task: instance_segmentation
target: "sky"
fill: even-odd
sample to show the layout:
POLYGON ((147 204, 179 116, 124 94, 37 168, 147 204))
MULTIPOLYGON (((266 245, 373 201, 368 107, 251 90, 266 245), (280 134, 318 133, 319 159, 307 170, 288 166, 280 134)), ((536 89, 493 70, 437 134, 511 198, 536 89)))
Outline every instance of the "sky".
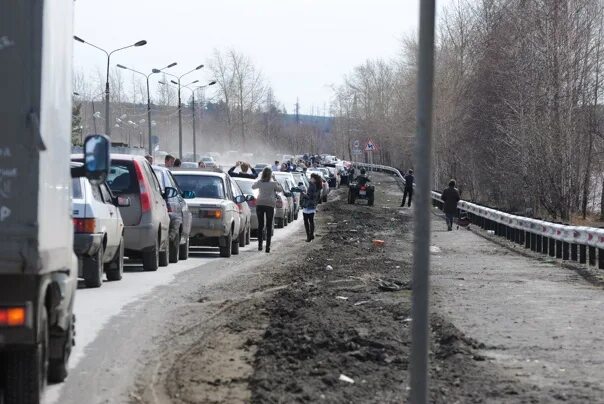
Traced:
MULTIPOLYGON (((143 72, 178 62, 169 72, 181 74, 209 61, 215 48, 222 51, 234 49, 247 55, 262 72, 274 91, 276 97, 289 112, 293 112, 295 103, 299 98, 301 113, 322 115, 324 108, 328 108, 333 93, 332 86, 341 84, 345 76, 356 66, 371 58, 392 59, 399 54, 401 39, 404 35, 416 35, 420 0, 170 0, 75 0, 75 35, 106 50, 116 49, 143 39, 149 41, 146 46, 128 49, 114 54, 111 60, 112 67, 118 63, 143 72)), ((103 71, 107 59, 102 52, 78 42, 74 42, 74 68, 92 76, 99 70, 103 71)), ((213 79, 206 68, 186 77, 202 82, 213 79)))

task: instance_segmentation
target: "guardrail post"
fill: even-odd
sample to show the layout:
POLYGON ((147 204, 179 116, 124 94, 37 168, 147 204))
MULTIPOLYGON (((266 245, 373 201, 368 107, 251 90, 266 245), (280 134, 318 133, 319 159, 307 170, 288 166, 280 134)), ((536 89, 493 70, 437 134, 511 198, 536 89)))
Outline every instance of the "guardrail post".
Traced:
POLYGON ((543 246, 542 250, 543 254, 548 255, 549 253, 549 238, 545 236, 543 236, 543 246))
POLYGON ((519 233, 519 239, 518 243, 519 245, 523 245, 525 243, 526 233, 524 230, 520 230, 519 233))
POLYGON ((556 256, 556 242, 553 238, 549 238, 549 256, 554 257, 556 256))
POLYGON ((596 248, 592 246, 589 246, 588 248, 588 252, 589 266, 594 267, 595 267, 596 263, 596 248))
POLYGON ((525 248, 528 249, 531 247, 531 233, 525 231, 525 248))
POLYGON ((586 251, 587 249, 585 245, 580 245, 579 248, 579 261, 581 264, 585 264, 586 262, 586 251))
POLYGON ((542 247, 543 243, 542 242, 542 237, 541 235, 537 235, 536 238, 537 243, 536 244, 536 252, 541 253, 542 251, 542 247))
POLYGON ((561 259, 563 254, 562 255, 563 244, 561 240, 556 240, 556 258, 561 259))
POLYGON ((598 268, 600 269, 604 269, 604 250, 598 248, 598 268))
POLYGON ((567 242, 563 242, 563 255, 562 259, 565 260, 569 260, 569 243, 567 242))
POLYGON ((578 248, 577 244, 572 243, 570 247, 571 247, 571 261, 578 261, 578 248))
POLYGON ((531 233, 530 247, 532 251, 536 251, 537 239, 537 235, 533 233, 531 233))

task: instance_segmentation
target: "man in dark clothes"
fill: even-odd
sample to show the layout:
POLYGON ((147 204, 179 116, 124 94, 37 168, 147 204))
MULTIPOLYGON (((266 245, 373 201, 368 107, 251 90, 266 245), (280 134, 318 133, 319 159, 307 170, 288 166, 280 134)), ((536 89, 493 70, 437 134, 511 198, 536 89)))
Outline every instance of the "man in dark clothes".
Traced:
POLYGON ((256 179, 258 176, 258 174, 254 168, 248 163, 238 161, 235 166, 231 167, 228 172, 229 176, 234 177, 247 178, 252 179, 256 179), (235 172, 236 168, 240 168, 240 172, 235 172))
POLYGON ((403 199, 400 207, 404 207, 407 198, 408 196, 408 207, 410 207, 413 194, 413 189, 414 181, 413 170, 409 169, 408 174, 404 177, 405 183, 404 194, 403 199))
POLYGON ((460 196, 459 192, 456 187, 456 181, 452 179, 449 183, 449 187, 442 192, 441 198, 444 203, 444 212, 446 217, 447 227, 448 231, 452 231, 454 218, 457 213, 457 205, 460 200, 460 196))

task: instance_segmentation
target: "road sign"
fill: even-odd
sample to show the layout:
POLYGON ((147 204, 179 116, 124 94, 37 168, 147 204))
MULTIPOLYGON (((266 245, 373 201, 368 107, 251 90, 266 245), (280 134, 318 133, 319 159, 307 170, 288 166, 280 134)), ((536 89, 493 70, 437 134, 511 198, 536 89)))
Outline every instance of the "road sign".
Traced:
POLYGON ((359 149, 360 145, 360 141, 358 140, 354 140, 353 144, 354 148, 355 149, 359 149))
POLYGON ((353 148, 352 150, 352 154, 355 155, 361 155, 363 153, 361 149, 359 148, 353 148))
POLYGON ((375 151, 377 149, 375 144, 374 143, 371 139, 369 139, 366 144, 365 147, 365 151, 375 151))

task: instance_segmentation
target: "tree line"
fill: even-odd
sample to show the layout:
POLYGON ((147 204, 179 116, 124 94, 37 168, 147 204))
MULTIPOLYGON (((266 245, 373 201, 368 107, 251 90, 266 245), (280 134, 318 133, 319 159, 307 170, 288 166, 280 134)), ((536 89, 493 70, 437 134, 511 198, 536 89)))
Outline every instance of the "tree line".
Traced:
MULTIPOLYGON (((602 188, 604 180, 602 158, 603 147, 601 95, 603 0, 461 0, 443 11, 438 22, 435 61, 433 150, 433 187, 442 188, 450 178, 456 178, 464 198, 510 211, 567 221, 576 213, 586 214, 591 210, 600 210, 604 217, 602 188)), ((371 60, 355 68, 335 90, 331 111, 335 118, 335 138, 339 151, 350 155, 352 139, 371 135, 381 146, 382 162, 404 168, 412 168, 415 127, 415 91, 417 41, 411 37, 403 40, 400 56, 393 61, 371 60)))

